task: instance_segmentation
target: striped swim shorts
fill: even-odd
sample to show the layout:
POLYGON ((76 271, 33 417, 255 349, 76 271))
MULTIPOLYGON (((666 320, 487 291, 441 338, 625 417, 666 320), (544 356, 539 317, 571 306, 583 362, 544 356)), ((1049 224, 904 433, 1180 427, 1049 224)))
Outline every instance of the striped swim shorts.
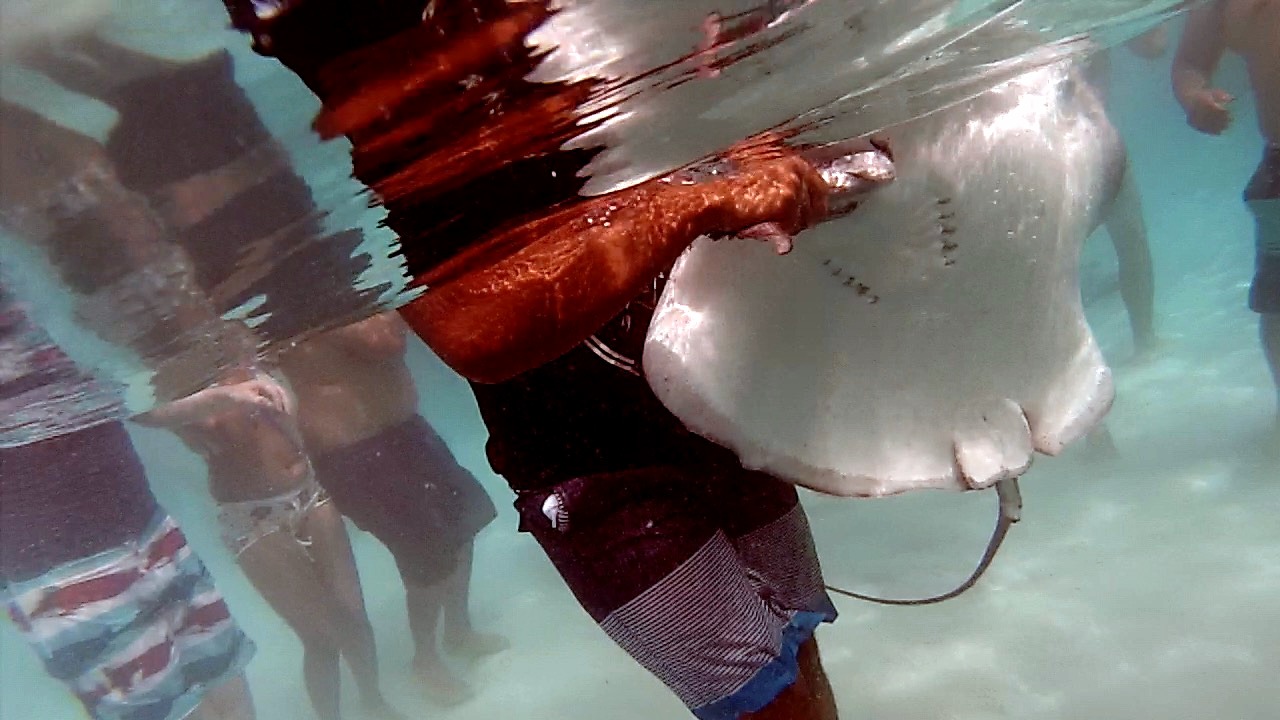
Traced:
POLYGON ((573 479, 543 490, 522 492, 516 502, 523 529, 534 535, 583 607, 617 644, 671 689, 699 719, 732 720, 765 707, 797 679, 799 647, 811 638, 818 624, 835 620, 836 611, 826 593, 809 526, 794 487, 763 474, 732 467, 654 467, 573 479))
POLYGON ((179 720, 196 708, 206 691, 239 674, 254 653, 254 645, 237 626, 202 562, 192 551, 174 520, 160 511, 141 538, 125 546, 53 568, 39 577, 5 585, 2 593, 11 617, 50 674, 67 685, 95 720, 179 720))

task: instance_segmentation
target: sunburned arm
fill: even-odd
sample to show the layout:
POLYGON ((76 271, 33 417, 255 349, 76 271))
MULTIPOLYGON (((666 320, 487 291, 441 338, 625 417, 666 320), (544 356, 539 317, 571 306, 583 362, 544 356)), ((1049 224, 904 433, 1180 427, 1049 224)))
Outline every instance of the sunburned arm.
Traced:
POLYGON ((1185 29, 1177 49, 1172 66, 1172 82, 1174 93, 1183 108, 1189 112, 1193 109, 1197 94, 1208 89, 1213 76, 1226 48, 1224 33, 1224 2, 1216 1, 1202 5, 1188 13, 1185 29))
POLYGON ((812 166, 797 157, 777 150, 754 150, 738 173, 695 185, 651 181, 630 190, 590 201, 502 233, 419 279, 430 289, 400 311, 403 317, 441 359, 465 377, 478 382, 501 382, 554 359, 591 335, 616 314, 701 234, 730 234, 772 221, 790 233, 799 231, 825 212, 828 188, 812 166))
POLYGON ((130 418, 136 423, 151 427, 178 428, 198 424, 220 411, 218 393, 223 388, 213 387, 156 407, 149 411, 130 418))

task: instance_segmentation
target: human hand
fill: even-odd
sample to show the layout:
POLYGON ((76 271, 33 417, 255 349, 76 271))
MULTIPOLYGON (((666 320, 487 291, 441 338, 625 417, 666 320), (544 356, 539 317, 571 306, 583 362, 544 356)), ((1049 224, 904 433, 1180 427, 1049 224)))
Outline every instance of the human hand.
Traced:
POLYGON ((1213 135, 1220 135, 1228 128, 1232 120, 1228 106, 1235 98, 1224 90, 1206 87, 1191 94, 1183 101, 1188 123, 1198 131, 1213 135))
POLYGON ((728 155, 742 169, 727 178, 724 191, 729 213, 729 232, 745 231, 759 225, 767 225, 788 234, 797 233, 818 221, 826 214, 830 188, 812 164, 785 148, 749 147, 733 150, 728 155))
POLYGON ((210 389, 210 400, 216 412, 243 411, 255 412, 263 409, 267 409, 286 414, 292 414, 294 410, 293 400, 287 390, 269 376, 261 375, 253 379, 235 384, 219 386, 210 389))

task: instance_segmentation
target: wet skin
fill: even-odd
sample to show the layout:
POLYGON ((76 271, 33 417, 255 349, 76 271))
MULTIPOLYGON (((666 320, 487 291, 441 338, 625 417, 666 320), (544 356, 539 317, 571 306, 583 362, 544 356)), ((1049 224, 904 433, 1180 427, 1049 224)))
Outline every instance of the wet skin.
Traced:
MULTIPOLYGON (((258 44, 297 72, 324 102, 314 126, 325 136, 343 134, 351 141, 354 172, 388 210, 387 225, 400 236, 409 270, 429 291, 400 311, 407 323, 452 369, 478 382, 499 382, 544 363, 575 346, 618 312, 700 234, 731 236, 768 223, 766 237, 795 233, 824 216, 829 189, 812 164, 775 138, 757 138, 727 152, 735 171, 692 186, 655 180, 603 197, 585 199, 577 194, 584 181, 578 175, 599 149, 562 151, 565 142, 586 130, 578 109, 605 89, 603 80, 533 84, 523 79, 539 62, 523 42, 552 13, 547 2, 479 2, 431 2, 423 22, 388 20, 389 28, 358 39, 344 35, 329 45, 315 40, 332 26, 291 9, 257 32, 258 44)), ((748 22, 730 34, 735 38, 761 29, 748 22)))

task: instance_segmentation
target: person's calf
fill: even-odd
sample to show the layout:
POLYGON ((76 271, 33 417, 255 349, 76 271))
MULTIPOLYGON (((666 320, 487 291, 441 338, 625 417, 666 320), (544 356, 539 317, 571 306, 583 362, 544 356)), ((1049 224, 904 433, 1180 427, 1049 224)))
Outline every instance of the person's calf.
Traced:
POLYGON ((808 678, 801 674, 794 683, 777 696, 770 704, 758 711, 742 716, 742 720, 835 720, 834 707, 830 707, 811 685, 808 678))
POLYGON ((209 690, 200 704, 190 716, 194 720, 256 720, 256 714, 250 690, 244 674, 241 674, 209 690))
POLYGON ((1280 314, 1270 313, 1260 315, 1260 338, 1277 393, 1278 406, 1276 411, 1280 416, 1280 314))
POLYGON ((756 712, 745 715, 742 720, 838 720, 838 715, 831 687, 821 664, 816 639, 811 638, 800 647, 797 660, 799 667, 797 680, 782 692, 767 706, 756 712))
POLYGON ((819 705, 826 709, 827 714, 822 716, 826 720, 837 720, 837 713, 833 689, 822 663, 816 637, 815 636, 801 646, 799 656, 800 671, 805 677, 814 695, 819 701, 819 705))
POLYGON ((443 591, 441 621, 441 644, 451 654, 470 663, 510 648, 510 642, 501 635, 477 632, 471 620, 469 607, 470 585, 472 579, 473 549, 469 544, 459 552, 454 569, 445 582, 443 591))

